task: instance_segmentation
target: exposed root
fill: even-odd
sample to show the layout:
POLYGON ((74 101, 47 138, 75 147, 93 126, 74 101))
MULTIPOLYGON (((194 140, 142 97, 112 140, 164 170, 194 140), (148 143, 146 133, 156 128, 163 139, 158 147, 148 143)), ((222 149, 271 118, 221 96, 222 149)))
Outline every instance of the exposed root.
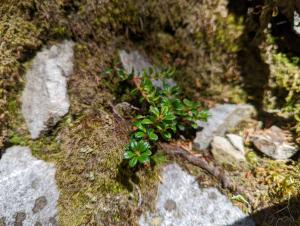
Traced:
POLYGON ((254 199, 251 195, 247 194, 244 193, 242 188, 233 183, 233 182, 229 177, 226 171, 223 169, 208 162, 204 158, 197 156, 193 155, 189 153, 183 149, 181 147, 165 143, 160 143, 161 149, 163 152, 169 155, 176 155, 182 157, 192 164, 201 168, 205 170, 215 177, 221 181, 222 185, 222 187, 236 193, 243 194, 248 200, 251 206, 255 203, 254 199))
POLYGON ((142 202, 143 204, 142 194, 140 189, 138 185, 133 182, 132 182, 131 178, 129 181, 132 186, 137 190, 138 198, 138 202, 137 209, 141 208, 142 202))

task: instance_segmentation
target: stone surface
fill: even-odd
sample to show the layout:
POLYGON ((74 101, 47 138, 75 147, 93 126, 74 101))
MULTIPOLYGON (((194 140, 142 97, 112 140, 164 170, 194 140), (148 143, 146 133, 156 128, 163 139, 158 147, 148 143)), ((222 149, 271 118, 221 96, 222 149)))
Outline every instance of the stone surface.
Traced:
POLYGON ((280 160, 284 160, 289 158, 293 156, 299 149, 296 144, 290 143, 287 139, 292 135, 288 132, 283 130, 275 126, 273 126, 269 129, 261 130, 254 133, 251 137, 251 139, 257 149, 266 155, 274 159, 280 160))
POLYGON ((120 58, 122 65, 127 73, 135 72, 136 74, 140 74, 145 70, 149 70, 149 68, 154 69, 152 65, 150 64, 148 60, 137 51, 132 51, 128 53, 124 50, 121 50, 119 53, 120 58))
POLYGON ((53 46, 49 49, 44 49, 36 55, 30 69, 26 75, 26 84, 22 96, 22 112, 31 135, 33 139, 38 138, 42 132, 46 131, 51 126, 55 125, 61 117, 68 113, 69 105, 69 101, 67 91, 67 79, 73 70, 73 49, 74 43, 69 41, 64 41, 63 43, 53 46))
POLYGON ((0 217, 5 225, 22 225, 26 226, 43 224, 42 225, 50 225, 55 226, 50 222, 57 217, 57 213, 56 206, 59 195, 55 180, 55 169, 53 165, 37 159, 32 156, 29 148, 19 146, 15 146, 6 150, 0 161, 0 217))
POLYGON ((194 140, 193 144, 196 149, 201 150, 206 149, 210 144, 214 136, 224 136, 226 131, 237 126, 240 122, 251 118, 251 116, 256 114, 255 108, 251 105, 245 104, 236 105, 232 104, 218 104, 213 108, 209 110, 211 115, 207 122, 203 122, 199 121, 198 124, 200 128, 204 128, 201 131, 197 132, 196 137, 194 140))
POLYGON ((243 154, 245 154, 244 144, 243 139, 241 136, 234 134, 226 134, 226 136, 232 145, 243 154))
POLYGON ((172 164, 165 167, 162 174, 162 184, 159 185, 156 203, 156 209, 154 213, 144 213, 141 217, 139 223, 142 226, 151 226, 155 225, 166 226, 217 226, 237 225, 242 226, 253 226, 254 224, 252 220, 248 217, 238 208, 231 203, 226 196, 222 195, 216 188, 210 188, 200 189, 195 178, 184 171, 176 164, 172 164))
POLYGON ((296 34, 300 36, 300 16, 298 12, 296 11, 294 11, 294 19, 293 28, 296 33, 296 34))
MULTIPOLYGON (((160 69, 156 67, 153 67, 146 58, 141 55, 138 51, 132 51, 128 53, 124 50, 121 50, 119 53, 120 59, 123 67, 127 73, 129 73, 133 72, 137 75, 139 75, 145 71, 149 72, 150 67, 153 71, 159 71, 160 69)), ((155 87, 162 88, 164 85, 165 82, 168 86, 175 86, 176 84, 174 80, 172 79, 152 79, 152 82, 155 87)))
POLYGON ((211 151, 216 161, 220 164, 225 163, 230 164, 234 164, 237 162, 243 161, 247 160, 245 158, 244 153, 239 150, 236 149, 230 142, 230 141, 223 137, 217 136, 216 135, 213 139, 212 144, 212 149, 211 151))

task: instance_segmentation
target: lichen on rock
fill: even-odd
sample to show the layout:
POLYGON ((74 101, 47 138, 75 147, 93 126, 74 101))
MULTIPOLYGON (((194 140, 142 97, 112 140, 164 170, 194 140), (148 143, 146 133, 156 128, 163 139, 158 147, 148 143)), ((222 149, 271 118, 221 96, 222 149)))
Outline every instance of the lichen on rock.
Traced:
POLYGON ((6 150, 0 161, 0 219, 3 219, 5 225, 35 225, 38 221, 44 225, 51 225, 51 221, 57 218, 57 208, 56 208, 59 195, 55 179, 55 173, 56 171, 54 165, 35 158, 31 155, 31 151, 28 147, 14 146, 6 150))

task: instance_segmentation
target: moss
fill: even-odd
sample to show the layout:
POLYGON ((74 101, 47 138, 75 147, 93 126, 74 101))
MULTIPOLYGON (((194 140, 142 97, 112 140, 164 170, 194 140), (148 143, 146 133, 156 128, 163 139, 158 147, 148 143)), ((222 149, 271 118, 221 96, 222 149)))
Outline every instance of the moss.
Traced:
POLYGON ((34 52, 40 48, 42 44, 66 38, 71 38, 77 41, 89 41, 95 45, 97 43, 103 43, 114 40, 115 33, 124 34, 129 26, 131 31, 138 32, 140 29, 138 17, 139 13, 133 0, 121 1, 105 1, 99 4, 91 0, 80 1, 58 0, 42 1, 26 0, 22 1, 14 0, 5 0, 1 3, 0 10, 0 38, 2 42, 0 50, 0 93, 1 97, 0 106, 0 132, 0 149, 7 142, 10 124, 9 113, 7 110, 8 98, 15 98, 20 88, 20 84, 22 80, 22 75, 24 71, 23 62, 31 58, 34 52))
MULTIPOLYGON (((115 120, 110 113, 100 110, 81 117, 73 122, 71 127, 64 127, 58 134, 61 140, 61 147, 59 152, 53 154, 52 158, 55 159, 57 166, 57 180, 61 193, 59 204, 61 225, 75 225, 88 224, 93 222, 100 225, 107 220, 113 223, 127 222, 130 224, 134 217, 134 209, 131 209, 136 205, 134 200, 128 201, 130 193, 126 187, 117 180, 122 160, 124 146, 127 140, 127 133, 121 133, 115 128, 121 126, 116 124, 115 120)), ((149 185, 150 178, 155 177, 155 173, 151 173, 146 180, 140 180, 139 185, 144 193, 149 189, 149 185), (149 183, 146 187, 143 187, 145 183, 149 183)))
POLYGON ((299 64, 300 58, 298 57, 289 58, 287 55, 280 53, 276 52, 275 44, 270 44, 270 42, 266 52, 265 52, 264 56, 270 67, 269 90, 265 92, 267 93, 266 97, 264 101, 267 110, 275 110, 277 113, 286 117, 294 117, 297 123, 295 127, 299 140, 300 134, 300 101, 299 97, 300 93, 300 82, 299 64))
MULTIPOLYGON (((110 105, 119 102, 117 92, 118 88, 115 77, 102 77, 105 68, 118 66, 117 47, 132 46, 130 39, 146 50, 155 63, 175 66, 182 74, 177 79, 185 88, 186 93, 196 99, 207 98, 217 101, 244 102, 247 97, 240 85, 240 76, 237 63, 237 51, 241 49, 240 36, 244 28, 242 18, 228 14, 226 0, 203 1, 191 6, 190 1, 185 0, 171 1, 148 1, 132 0, 120 1, 116 0, 99 2, 92 0, 59 0, 41 1, 27 0, 23 1, 13 0, 4 0, 0 8, 0 38, 5 41, 0 50, 0 93, 1 97, 0 106, 0 132, 0 146, 16 144, 29 146, 37 157, 56 164, 58 185, 61 192, 59 203, 60 225, 101 225, 105 222, 112 225, 133 225, 140 211, 136 209, 138 196, 134 187, 126 185, 120 178, 127 179, 130 175, 141 189, 144 201, 143 207, 153 207, 158 176, 159 167, 139 172, 135 175, 131 175, 122 168, 123 149, 128 137, 127 125, 122 124, 111 112, 110 105), (71 104, 70 113, 54 128, 38 140, 31 140, 20 112, 19 94, 22 89, 24 72, 27 66, 23 61, 28 61, 43 44, 52 44, 63 38, 70 38, 76 41, 75 54, 75 70, 68 84, 68 88, 71 104)), ((272 75, 272 83, 285 90, 286 105, 278 106, 286 111, 297 111, 298 83, 291 83, 297 69, 296 65, 285 56, 273 54, 272 63, 276 66, 272 75)), ((263 174, 259 169, 255 170, 255 179, 243 182, 250 193, 254 193, 257 181, 269 178, 267 184, 270 188, 270 194, 265 196, 271 204, 271 195, 281 194, 280 199, 285 199, 287 192, 277 190, 290 180, 276 180, 276 172, 288 177, 288 170, 295 176, 295 165, 291 169, 285 165, 267 166, 271 161, 263 162, 259 156, 249 162, 255 166, 260 165, 265 170, 270 169, 270 174, 263 174)), ((201 184, 214 186, 217 182, 201 170, 182 164, 182 166, 202 177, 201 184)), ((246 179, 247 172, 241 172, 236 179, 238 184, 241 177, 246 179)))
MULTIPOLYGON (((27 146, 31 148, 33 155, 40 159, 54 163, 57 168, 56 178, 60 192, 59 207, 59 220, 61 225, 70 225, 93 224, 101 225, 107 222, 117 224, 126 222, 130 225, 135 222, 137 217, 135 207, 138 201, 138 195, 135 190, 124 185, 119 178, 120 170, 123 170, 121 166, 124 146, 127 142, 128 134, 124 125, 120 125, 118 120, 115 119, 112 114, 104 110, 89 111, 74 119, 71 114, 67 115, 54 130, 50 133, 36 140, 31 140, 26 128, 22 129, 19 128, 25 127, 24 121, 20 115, 20 108, 13 101, 10 108, 16 117, 14 123, 17 128, 10 131, 10 135, 9 144, 27 146)), ((143 195, 145 207, 151 206, 154 200, 158 168, 153 171, 148 169, 144 172, 139 172, 135 177, 143 195)), ((122 178, 127 181, 130 178, 122 178)))

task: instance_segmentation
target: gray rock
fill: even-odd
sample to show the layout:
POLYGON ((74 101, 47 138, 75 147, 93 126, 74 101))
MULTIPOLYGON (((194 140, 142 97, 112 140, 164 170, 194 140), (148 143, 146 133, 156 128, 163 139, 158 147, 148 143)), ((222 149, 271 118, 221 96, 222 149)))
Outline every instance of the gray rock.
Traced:
POLYGON ((169 226, 173 225, 180 226, 217 226, 233 225, 248 226, 254 225, 253 221, 237 207, 233 206, 226 196, 222 195, 216 188, 210 188, 200 189, 195 178, 184 171, 176 164, 172 164, 164 167, 162 178, 162 184, 159 185, 156 203, 156 209, 154 213, 144 213, 139 220, 139 224, 142 226, 154 226, 152 225, 169 226))
POLYGON ((198 123, 199 127, 203 128, 201 131, 197 132, 196 137, 193 142, 194 147, 199 150, 206 149, 210 144, 214 136, 224 136, 225 132, 232 128, 236 126, 242 121, 249 119, 251 116, 256 114, 255 108, 251 105, 245 104, 236 105, 232 104, 220 104, 209 110, 211 115, 207 122, 203 122, 199 121, 198 123))
POLYGON ((17 225, 31 226, 39 223, 42 225, 54 225, 50 222, 57 217, 57 213, 56 207, 59 194, 55 180, 55 169, 53 165, 37 159, 32 156, 29 147, 14 146, 6 150, 0 161, 0 217, 6 226, 17 225))
MULTIPOLYGON (((132 73, 133 71, 136 75, 140 76, 144 71, 149 72, 150 67, 153 71, 157 72, 161 70, 157 67, 155 67, 149 63, 150 62, 137 51, 133 51, 128 53, 124 50, 121 50, 119 53, 120 59, 123 67, 127 73, 132 73)), ((164 83, 168 85, 169 86, 176 86, 176 82, 172 79, 166 78, 168 79, 152 79, 152 82, 155 87, 162 88, 164 85, 164 83)))
POLYGON ((226 134, 226 136, 232 145, 243 154, 245 154, 244 144, 243 139, 241 136, 234 134, 226 134))
POLYGON ((294 21, 293 28, 297 35, 300 35, 300 16, 298 12, 296 11, 294 11, 294 21))
POLYGON ((246 160, 243 152, 240 151, 235 148, 226 138, 218 136, 216 136, 213 138, 212 145, 212 149, 211 151, 216 161, 220 164, 225 163, 230 164, 234 164, 237 162, 244 161, 246 160))
POLYGON ((288 140, 288 136, 290 136, 288 133, 275 126, 273 126, 269 129, 265 129, 265 130, 258 131, 250 137, 257 149, 266 155, 274 159, 281 160, 289 159, 291 157, 296 153, 299 149, 296 144, 289 143, 288 140))
POLYGON ((46 131, 49 127, 54 125, 59 121, 61 117, 68 113, 69 105, 69 100, 67 92, 67 82, 68 76, 73 72, 73 49, 74 43, 69 41, 64 41, 63 43, 53 46, 49 49, 44 49, 36 55, 30 69, 26 75, 26 84, 22 96, 22 112, 31 135, 33 139, 38 138, 42 132, 46 131))
POLYGON ((153 66, 151 65, 147 59, 140 54, 139 53, 138 51, 133 51, 128 53, 124 50, 121 50, 119 53, 120 58, 122 65, 127 73, 135 72, 136 74, 140 75, 145 70, 149 70, 150 68, 154 70, 153 66))

